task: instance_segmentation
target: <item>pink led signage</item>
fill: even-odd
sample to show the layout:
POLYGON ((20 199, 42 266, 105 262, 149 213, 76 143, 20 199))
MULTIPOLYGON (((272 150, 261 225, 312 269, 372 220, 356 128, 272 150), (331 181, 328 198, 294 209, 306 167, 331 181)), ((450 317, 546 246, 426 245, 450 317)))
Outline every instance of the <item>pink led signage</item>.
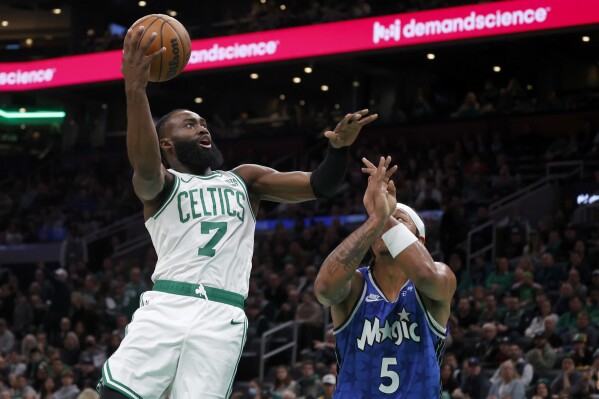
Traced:
MULTIPOLYGON (((192 71, 345 53, 360 52, 395 47, 503 35, 599 23, 599 0, 514 0, 420 12, 401 14, 301 27, 198 40, 193 41, 191 59, 185 71, 192 71)), ((121 79, 120 68, 121 50, 21 63, 0 63, 0 91, 20 91, 114 80, 121 79)))

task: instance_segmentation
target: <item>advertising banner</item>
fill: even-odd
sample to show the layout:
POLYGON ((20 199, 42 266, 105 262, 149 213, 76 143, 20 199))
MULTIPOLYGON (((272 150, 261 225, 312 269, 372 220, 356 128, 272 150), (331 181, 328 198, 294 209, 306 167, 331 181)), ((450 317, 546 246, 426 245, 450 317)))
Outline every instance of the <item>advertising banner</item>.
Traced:
MULTIPOLYGON (((185 71, 193 71, 347 53, 362 52, 395 47, 426 44, 554 29, 599 23, 599 0, 514 0, 475 5, 360 19, 347 21, 197 40, 192 41, 192 53, 185 71)), ((122 50, 57 58, 39 61, 16 63, 0 63, 0 91, 20 91, 114 80, 121 79, 120 66, 122 50)))

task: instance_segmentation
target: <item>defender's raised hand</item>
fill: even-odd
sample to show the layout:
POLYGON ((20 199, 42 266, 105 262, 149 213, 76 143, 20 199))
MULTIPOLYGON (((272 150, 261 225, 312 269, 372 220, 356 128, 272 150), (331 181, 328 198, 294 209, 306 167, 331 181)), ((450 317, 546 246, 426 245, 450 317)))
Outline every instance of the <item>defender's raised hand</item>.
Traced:
POLYGON ((153 33, 142 41, 142 37, 145 29, 142 25, 134 31, 129 28, 124 40, 124 47, 122 59, 121 71, 125 78, 125 84, 128 86, 134 85, 143 88, 147 85, 151 63, 154 59, 162 54, 167 49, 163 47, 149 55, 144 55, 156 37, 156 33, 153 33))
POLYGON ((386 179, 386 174, 385 159, 381 157, 377 169, 368 177, 368 185, 363 200, 364 205, 370 217, 376 217, 382 220, 386 220, 395 208, 395 203, 391 209, 387 197, 388 193, 386 179))
POLYGON ((369 111, 368 108, 351 114, 347 114, 337 125, 333 131, 325 131, 324 136, 328 138, 331 144, 334 148, 338 148, 348 146, 354 142, 363 126, 377 119, 378 118, 378 114, 367 115, 369 111))
MULTIPOLYGON (((396 196, 396 188, 394 182, 391 177, 397 170, 399 166, 395 165, 393 167, 389 168, 392 159, 389 155, 385 159, 385 164, 386 171, 384 181, 387 186, 387 200, 392 214, 395 209, 397 203, 396 196)), ((371 176, 377 171, 377 167, 371 162, 367 158, 363 157, 362 162, 364 163, 365 167, 362 168, 362 172, 371 176)))

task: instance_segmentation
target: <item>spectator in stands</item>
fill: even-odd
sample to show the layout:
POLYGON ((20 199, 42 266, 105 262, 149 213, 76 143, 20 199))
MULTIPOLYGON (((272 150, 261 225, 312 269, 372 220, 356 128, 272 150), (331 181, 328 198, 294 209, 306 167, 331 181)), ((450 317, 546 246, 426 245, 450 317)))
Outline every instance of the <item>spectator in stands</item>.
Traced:
MULTIPOLYGON (((56 383, 54 379, 50 377, 46 377, 44 381, 42 386, 40 390, 40 399, 52 399, 54 398, 54 394, 56 391, 56 383)), ((43 368, 39 368, 42 369, 43 371, 43 368)))
POLYGON ((522 381, 518 377, 514 364, 511 360, 506 360, 501 364, 500 371, 500 378, 497 382, 493 383, 490 389, 488 399, 501 399, 507 397, 514 399, 526 399, 525 391, 525 387, 522 381))
POLYGON ((15 386, 13 390, 13 398, 16 399, 24 398, 26 395, 35 394, 36 393, 33 387, 31 387, 28 383, 26 376, 22 374, 18 374, 16 378, 16 382, 15 386))
POLYGON ((14 310, 13 320, 12 324, 13 328, 13 332, 19 337, 24 335, 24 333, 28 331, 30 326, 33 321, 33 308, 26 295, 19 293, 17 296, 17 301, 14 310))
POLYGON ((545 318, 545 328, 544 335, 552 348, 559 350, 563 347, 563 341, 560 335, 556 331, 558 319, 557 315, 550 315, 545 318))
POLYGON ((2 354, 6 355, 11 352, 15 345, 15 338, 13 333, 7 328, 7 324, 5 319, 0 319, 0 350, 2 354))
POLYGON ((494 323, 487 323, 482 326, 482 340, 475 345, 474 350, 474 354, 481 359, 482 364, 485 366, 489 366, 494 367, 496 364, 499 347, 497 336, 497 329, 494 323))
MULTIPOLYGON (((509 348, 510 354, 510 358, 515 368, 518 377, 526 387, 530 384, 533 378, 534 374, 534 366, 529 363, 523 356, 523 351, 521 347, 516 343, 512 343, 509 348)), ((491 379, 491 383, 495 383, 501 380, 501 368, 500 366, 495 372, 491 379)))
POLYGON ((335 375, 331 374, 327 374, 322 378, 323 390, 323 394, 318 397, 318 399, 332 399, 333 397, 336 385, 336 381, 337 379, 335 375))
POLYGON ((488 277, 485 283, 486 288, 490 290, 490 292, 496 295, 501 295, 507 291, 513 285, 514 277, 513 273, 509 271, 509 264, 508 260, 504 257, 497 259, 497 266, 496 270, 491 273, 488 277))
POLYGON ((313 361, 309 360, 305 360, 302 364, 302 376, 297 382, 295 389, 296 396, 303 397, 309 396, 316 397, 323 394, 323 385, 321 380, 319 376, 315 373, 313 361))
POLYGON ((512 227, 510 233, 508 241, 503 250, 503 254, 506 258, 511 259, 515 258, 521 255, 526 244, 520 229, 516 227, 512 227))
POLYGON ((268 277, 267 286, 264 291, 264 296, 266 300, 267 300, 278 308, 286 301, 287 295, 284 288, 281 284, 281 280, 278 273, 272 272, 268 277))
POLYGON ((574 361, 571 356, 565 356, 562 360, 561 367, 561 371, 555 378, 552 382, 550 388, 551 393, 555 395, 561 395, 562 393, 566 393, 570 395, 574 393, 577 383, 581 380, 581 376, 576 370, 574 361))
POLYGON ((524 271, 522 274, 522 280, 513 284, 511 290, 515 296, 519 299, 519 303, 522 308, 528 307, 531 303, 537 292, 541 291, 543 288, 540 284, 533 282, 533 273, 529 271, 524 271))
POLYGON ((538 231, 539 230, 531 230, 529 234, 528 242, 525 246, 523 250, 523 254, 531 257, 535 262, 539 262, 542 256, 545 251, 546 247, 538 231))
POLYGON ((589 281, 591 277, 591 270, 588 264, 583 259, 583 255, 579 252, 574 250, 570 251, 569 260, 567 267, 569 271, 568 280, 573 286, 575 293, 576 294, 584 298, 588 292, 587 286, 580 281, 589 281))
POLYGON ((26 365, 24 362, 19 350, 15 348, 10 353, 7 357, 8 363, 7 361, 7 365, 8 373, 11 374, 20 375, 26 373, 26 365))
POLYGON ((576 320, 576 327, 572 329, 565 334, 567 338, 566 341, 569 342, 573 342, 573 339, 576 334, 584 334, 587 339, 587 343, 588 347, 593 348, 597 347, 598 338, 597 329, 591 324, 589 315, 586 311, 582 311, 578 313, 576 320))
POLYGON ((495 295, 489 294, 485 296, 485 300, 484 305, 478 319, 478 324, 482 326, 487 323, 492 323, 496 325, 503 320, 505 316, 503 311, 499 310, 497 306, 497 300, 495 295))
POLYGON ((471 330, 472 328, 476 326, 478 320, 478 316, 472 308, 469 298, 465 297, 459 299, 457 306, 457 311, 454 315, 450 316, 450 321, 456 325, 459 325, 465 331, 471 330))
MULTIPOLYGON (((590 289, 595 288, 599 289, 599 269, 595 269, 591 274, 591 284, 590 289)), ((597 259, 596 266, 599 265, 599 259, 597 259)))
POLYGON ((282 304, 276 317, 274 322, 284 322, 294 320, 297 310, 299 303, 299 293, 297 289, 293 285, 289 285, 287 293, 287 300, 282 304))
POLYGON ((74 383, 74 376, 73 371, 67 370, 62 373, 62 385, 60 389, 53 394, 53 399, 76 399, 80 391, 78 387, 74 383))
POLYGON ((457 381, 454 376, 454 369, 452 365, 444 362, 442 364, 440 373, 441 375, 441 384, 442 390, 441 399, 447 399, 451 398, 451 393, 458 389, 459 385, 457 381))
POLYGON ((78 365, 77 384, 80 390, 84 390, 84 389, 89 387, 94 389, 101 376, 100 369, 95 366, 92 358, 88 356, 84 356, 80 361, 78 365))
POLYGON ((592 362, 593 350, 588 347, 587 340, 587 335, 580 333, 574 335, 572 342, 574 347, 568 356, 571 356, 577 369, 585 369, 589 367, 592 362))
POLYGON ((249 382, 248 389, 248 399, 267 399, 267 398, 264 394, 262 385, 260 381, 258 379, 254 378, 249 382))
POLYGON ((556 265, 554 255, 550 252, 544 252, 541 257, 540 266, 536 268, 535 281, 543 286, 547 290, 557 290, 560 284, 565 278, 563 268, 556 265))
POLYGON ((552 254, 556 259, 561 260, 564 258, 565 254, 562 248, 562 242, 560 234, 558 230, 553 230, 549 232, 546 248, 546 251, 552 254))
POLYGON ((92 359, 95 368, 101 368, 106 360, 106 353, 103 347, 99 346, 94 336, 93 335, 89 335, 85 337, 84 348, 80 355, 79 362, 83 363, 84 360, 88 359, 92 359))
POLYGON ((74 332, 70 331, 67 334, 64 340, 64 345, 61 351, 61 358, 64 363, 71 367, 75 365, 78 361, 80 353, 80 346, 79 339, 74 332))
POLYGON ((326 334, 326 341, 315 340, 313 344, 313 355, 315 363, 320 363, 329 364, 336 361, 335 342, 335 338, 334 334, 333 329, 329 329, 326 334))
POLYGON ((570 300, 574 294, 571 284, 567 282, 563 282, 560 287, 559 296, 554 306, 554 312, 558 314, 558 315, 562 315, 569 310, 570 304, 569 306, 570 300))
POLYGON ((297 322, 301 324, 301 333, 302 339, 300 340, 303 348, 310 346, 315 338, 319 336, 322 337, 323 325, 324 320, 322 307, 315 301, 313 291, 305 291, 302 295, 302 303, 297 308, 295 319, 297 322))
POLYGON ((60 321, 59 330, 51 334, 50 343, 53 347, 58 348, 64 348, 64 343, 66 339, 68 334, 71 330, 72 325, 70 319, 67 317, 63 317, 60 321))
POLYGON ((592 324, 599 327, 599 287, 591 287, 590 294, 587 298, 585 311, 589 314, 592 324))
POLYGON ((48 308, 48 327, 50 331, 57 330, 59 322, 63 317, 67 317, 70 307, 71 293, 72 289, 69 283, 67 282, 68 274, 65 269, 59 268, 54 273, 55 278, 52 281, 52 292, 50 298, 50 304, 48 308))
POLYGON ((530 349, 525 356, 526 361, 537 371, 544 371, 552 369, 556 360, 556 354, 555 349, 551 347, 544 333, 538 331, 533 339, 534 348, 530 349))
POLYGON ((491 384, 488 378, 486 378, 482 372, 481 361, 478 357, 470 357, 465 364, 466 377, 462 382, 459 388, 453 391, 451 397, 457 399, 486 399, 491 384))
POLYGON ((416 198, 415 203, 417 209, 427 210, 440 209, 441 204, 442 200, 442 194, 440 190, 436 187, 434 178, 427 178, 425 182, 424 186, 416 198))
POLYGON ((296 383, 291 374, 288 366, 284 365, 277 366, 277 368, 271 391, 274 393, 278 393, 282 396, 283 392, 289 390, 294 391, 296 383))
POLYGON ((452 253, 449 258, 448 265, 456 276, 457 285, 456 289, 456 293, 457 297, 466 295, 471 285, 470 274, 463 265, 460 255, 456 253, 452 253))
POLYGON ((578 314, 583 310, 583 302, 579 296, 573 295, 569 300, 569 311, 562 314, 559 318, 557 328, 558 326, 558 330, 565 331, 570 330, 576 328, 576 322, 578 314))
POLYGON ((499 333, 508 335, 514 339, 522 335, 524 328, 522 321, 524 312, 518 298, 513 296, 509 296, 505 298, 505 302, 507 309, 501 324, 497 326, 499 333))
POLYGON ((550 399, 548 383, 549 382, 544 379, 542 379, 537 382, 532 399, 550 399))
POLYGON ((85 388, 77 397, 77 399, 97 399, 100 397, 99 396, 94 389, 90 388, 85 388))
POLYGON ((481 116, 480 106, 477 100, 475 92, 468 92, 465 97, 463 102, 455 113, 451 114, 451 117, 457 119, 465 119, 476 118, 481 116))
POLYGON ((542 295, 542 299, 537 312, 535 316, 531 320, 529 325, 525 331, 525 336, 530 338, 534 337, 537 333, 545 331, 545 318, 548 316, 553 315, 557 320, 558 316, 554 313, 552 313, 551 303, 544 294, 542 295))

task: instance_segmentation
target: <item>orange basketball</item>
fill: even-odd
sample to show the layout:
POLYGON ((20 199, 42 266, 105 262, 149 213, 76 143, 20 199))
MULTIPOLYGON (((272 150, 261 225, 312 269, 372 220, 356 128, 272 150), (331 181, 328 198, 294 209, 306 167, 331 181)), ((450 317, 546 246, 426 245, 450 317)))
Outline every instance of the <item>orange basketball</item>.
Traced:
POLYGON ((191 41, 188 33, 184 26, 177 20, 167 15, 159 14, 151 14, 141 18, 134 23, 131 28, 134 32, 140 25, 145 27, 140 43, 144 43, 154 31, 157 35, 145 55, 151 54, 158 50, 162 47, 166 47, 166 51, 153 60, 150 69, 149 80, 153 82, 161 82, 169 80, 175 77, 181 73, 189 61, 191 53, 191 41))

